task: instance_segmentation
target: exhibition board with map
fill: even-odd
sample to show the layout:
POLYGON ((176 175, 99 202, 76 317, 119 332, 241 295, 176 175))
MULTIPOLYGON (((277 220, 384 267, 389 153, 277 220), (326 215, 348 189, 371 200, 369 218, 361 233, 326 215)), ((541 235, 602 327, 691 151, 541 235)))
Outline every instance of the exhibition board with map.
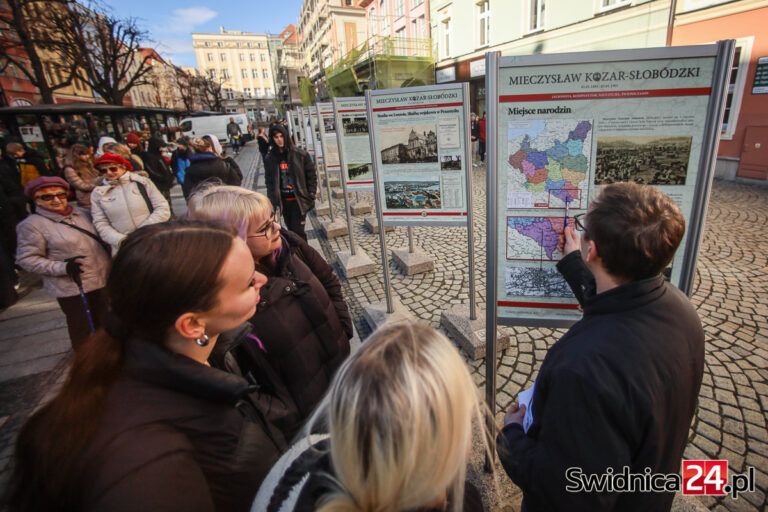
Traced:
POLYGON ((383 223, 391 225, 467 225, 467 174, 472 166, 467 157, 468 121, 468 98, 462 83, 445 85, 371 91, 368 108, 368 127, 371 137, 374 168, 373 172, 382 205, 383 223))
POLYGON ((489 261, 489 276, 495 276, 495 301, 499 323, 538 325, 568 325, 581 317, 577 301, 555 266, 563 255, 556 248, 565 226, 573 223, 573 215, 584 213, 603 185, 627 180, 656 187, 679 204, 687 222, 686 235, 670 266, 665 271, 666 278, 687 292, 702 228, 700 210, 706 206, 713 170, 711 163, 717 144, 716 118, 722 111, 722 95, 712 93, 723 89, 726 76, 716 64, 726 57, 720 44, 693 47, 664 48, 513 57, 491 57, 488 61, 497 63, 494 83, 488 86, 493 94, 488 108, 493 110, 487 129, 496 159, 489 164, 489 187, 495 187, 494 215, 496 232, 493 261, 489 261))
POLYGON ((373 189, 373 176, 372 163, 368 133, 368 125, 366 115, 366 105, 364 97, 350 97, 348 98, 336 98, 336 107, 341 126, 337 132, 339 149, 343 152, 343 161, 341 171, 345 176, 347 191, 364 191, 373 189))
POLYGON ((340 169, 337 140, 336 135, 335 118, 332 103, 316 103, 316 109, 319 114, 318 129, 320 133, 320 139, 322 142, 323 151, 326 170, 337 173, 340 169))

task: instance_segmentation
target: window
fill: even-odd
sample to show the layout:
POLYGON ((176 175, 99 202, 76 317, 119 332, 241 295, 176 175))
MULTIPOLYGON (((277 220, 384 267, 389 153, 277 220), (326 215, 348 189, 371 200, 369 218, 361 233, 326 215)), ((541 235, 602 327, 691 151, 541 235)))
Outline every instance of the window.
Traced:
POLYGON ((738 119, 745 87, 747 80, 748 68, 751 56, 754 37, 738 38, 736 44, 733 63, 731 69, 725 108, 721 129, 722 133, 721 138, 729 141, 733 138, 738 119))
POLYGON ((477 23, 478 37, 477 41, 478 47, 483 47, 489 45, 490 33, 490 11, 489 0, 482 0, 476 4, 477 23))
POLYGON ((412 0, 411 5, 411 9, 412 9, 422 4, 424 0, 412 0))
POLYGON ((251 62, 255 62, 256 60, 256 55, 254 53, 250 53, 249 57, 251 62))
POLYGON ((376 18, 376 12, 375 8, 371 8, 370 12, 369 23, 369 36, 371 37, 375 34, 377 33, 376 18))
POLYGON ((272 97, 272 89, 270 88, 265 88, 265 96, 270 97, 272 97))
POLYGON ((238 48, 242 48, 242 42, 238 42, 237 45, 238 48))
POLYGON ((253 69, 252 72, 252 76, 253 78, 257 78, 259 77, 258 73, 258 69, 253 69))
POLYGON ((262 53, 261 55, 260 53, 260 58, 261 62, 265 62, 266 58, 266 55, 262 53))
POLYGON ((211 62, 214 60, 213 55, 212 53, 207 53, 207 59, 210 63, 211 62))
POLYGON ((223 47, 223 42, 219 41, 218 43, 217 41, 217 46, 219 47, 223 47))
POLYGON ((442 36, 441 34, 442 50, 442 58, 450 58, 450 50, 451 34, 450 19, 444 20, 441 24, 442 36))
POLYGON ((254 89, 256 97, 260 97, 262 95, 261 88, 256 88, 254 89))
POLYGON ((244 94, 246 98, 251 98, 251 89, 249 88, 245 88, 244 90, 244 94))
POLYGON ((222 75, 224 79, 228 79, 230 78, 230 74, 228 70, 227 69, 223 69, 225 70, 222 70, 222 75))
POLYGON ((253 47, 253 43, 252 42, 248 42, 248 48, 252 48, 253 47))
POLYGON ((220 57, 221 62, 225 62, 226 60, 226 54, 222 53, 221 52, 220 57))
POLYGON ((244 62, 245 60, 245 55, 241 53, 239 55, 239 60, 240 62, 244 62))
POLYGON ((405 37, 406 35, 405 30, 405 26, 399 30, 395 32, 395 45, 399 56, 400 55, 406 55, 406 44, 407 42, 405 37))
POLYGON ((543 21, 545 10, 545 0, 529 0, 529 8, 530 6, 529 18, 528 31, 536 31, 543 28, 543 21))
POLYGON ((216 70, 214 69, 210 69, 209 72, 210 78, 215 79, 216 77, 216 70))
POLYGON ((207 41, 204 43, 206 47, 210 47, 211 46, 211 42, 209 41, 207 41))
POLYGON ((403 16, 405 11, 404 0, 395 0, 395 16, 398 17, 403 16))
POLYGON ((231 89, 227 88, 226 90, 225 88, 226 98, 230 100, 231 100, 235 98, 234 91, 231 89))
POLYGON ((241 73, 242 78, 248 78, 248 71, 247 69, 243 69, 242 68, 241 73))
POLYGON ((267 69, 263 69, 263 78, 269 78, 269 74, 267 69))
POLYGON ((628 5, 632 0, 600 0, 600 10, 606 10, 611 9, 625 5, 628 5))

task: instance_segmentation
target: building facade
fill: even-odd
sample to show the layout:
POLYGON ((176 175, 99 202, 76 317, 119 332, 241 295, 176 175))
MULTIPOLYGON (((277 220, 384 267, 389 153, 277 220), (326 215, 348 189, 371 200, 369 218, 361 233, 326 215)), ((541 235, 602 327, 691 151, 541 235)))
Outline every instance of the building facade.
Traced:
POLYGON ((768 1, 742 0, 734 3, 720 0, 678 0, 672 39, 673 45, 684 45, 710 43, 725 39, 735 39, 736 45, 725 112, 721 128, 721 137, 718 149, 716 176, 729 179, 738 178, 766 182, 768 178, 768 32, 768 1))
POLYGON ((315 87, 319 98, 328 98, 326 75, 326 69, 339 63, 341 59, 358 47, 366 36, 365 10, 356 6, 354 0, 305 0, 299 18, 298 30, 300 39, 300 49, 305 59, 304 70, 305 74, 315 87))
POLYGON ((267 115, 274 115, 275 111, 273 100, 275 95, 275 84, 269 50, 269 42, 267 34, 252 33, 221 28, 218 34, 193 33, 192 38, 200 73, 210 78, 221 82, 224 98, 225 111, 235 113, 247 113, 252 117, 261 117, 265 120, 267 115))
POLYGON ((304 76, 304 59, 300 47, 300 37, 294 25, 290 24, 276 37, 280 44, 275 46, 275 50, 272 55, 276 86, 276 100, 280 101, 287 109, 302 105, 299 87, 299 81, 304 76))
POLYGON ((504 55, 520 55, 665 46, 668 27, 670 0, 431 0, 431 30, 436 56, 436 83, 470 81, 471 109, 480 115, 485 111, 485 52, 499 51, 504 55))

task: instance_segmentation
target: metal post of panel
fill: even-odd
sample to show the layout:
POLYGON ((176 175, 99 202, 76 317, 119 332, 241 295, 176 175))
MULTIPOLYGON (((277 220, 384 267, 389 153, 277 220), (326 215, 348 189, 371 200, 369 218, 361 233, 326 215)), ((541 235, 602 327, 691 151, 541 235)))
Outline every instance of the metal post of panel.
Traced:
POLYGON ((320 147, 322 148, 323 158, 323 169, 324 169, 329 206, 329 214, 331 222, 334 222, 334 214, 332 200, 332 193, 330 185, 330 174, 328 168, 328 155, 325 140, 324 124, 319 104, 315 104, 315 108, 317 115, 317 121, 320 133, 320 147))
POLYGON ((353 229, 351 218, 351 210, 348 196, 346 178, 346 167, 345 163, 343 139, 341 132, 342 123, 341 116, 338 110, 337 103, 337 98, 332 98, 332 105, 336 130, 336 135, 339 158, 340 175, 345 207, 349 237, 350 255, 355 256, 355 249, 353 229))
POLYGON ((694 197, 701 200, 694 202, 688 225, 689 233, 695 229, 695 236, 690 236, 685 249, 684 263, 686 262, 680 282, 680 289, 689 296, 692 291, 698 251, 704 231, 707 210, 717 156, 717 152, 729 83, 730 73, 735 47, 735 40, 726 40, 717 42, 717 54, 713 71, 713 78, 699 164, 699 173, 694 197))
POLYGON ((369 129, 369 140, 372 158, 372 167, 374 179, 374 196, 379 232, 385 292, 386 297, 387 313, 389 314, 394 313, 390 287, 390 279, 387 254, 386 231, 383 221, 383 206, 381 200, 380 193, 378 161, 375 156, 377 153, 377 142, 371 133, 373 114, 371 104, 371 90, 365 91, 367 121, 369 129))
MULTIPOLYGON (((495 431, 496 399, 496 356, 497 334, 497 251, 498 241, 497 237, 498 221, 497 203, 498 177, 498 106, 498 90, 499 52, 488 52, 486 56, 486 91, 488 119, 485 130, 490 130, 490 136, 486 135, 487 151, 487 176, 486 180, 487 222, 486 231, 487 235, 486 272, 486 399, 489 410, 488 427, 490 432, 495 431)), ((495 443, 490 443, 492 455, 495 455, 495 443)), ((490 461, 486 460, 486 469, 490 469, 490 461)))
POLYGON ((414 236, 413 231, 413 227, 409 225, 408 230, 409 249, 409 253, 413 253, 415 249, 414 236))
POLYGON ((474 254, 473 219, 473 198, 472 175, 471 132, 469 96, 469 83, 463 83, 464 119, 465 119, 464 128, 465 152, 464 156, 465 162, 467 209, 467 231, 468 253, 469 277, 470 320, 477 320, 476 301, 474 254))

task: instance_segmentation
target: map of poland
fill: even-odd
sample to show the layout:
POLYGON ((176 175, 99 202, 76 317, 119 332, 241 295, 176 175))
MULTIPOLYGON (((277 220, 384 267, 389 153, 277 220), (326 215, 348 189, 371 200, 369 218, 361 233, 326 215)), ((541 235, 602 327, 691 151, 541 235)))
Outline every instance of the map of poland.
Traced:
POLYGON ((518 199, 523 196, 528 207, 557 208, 564 208, 567 201, 571 208, 583 208, 582 200, 586 201, 587 196, 589 160, 591 154, 593 123, 588 120, 566 119, 551 119, 549 120, 509 120, 508 125, 508 157, 507 181, 508 193, 515 194, 518 199))
MULTIPOLYGON (((529 260, 544 261, 559 260, 561 255, 557 248, 559 237, 562 232, 564 217, 521 217, 507 217, 507 248, 506 252, 508 260, 529 260)), ((573 220, 569 217, 569 224, 573 225, 573 220)))

